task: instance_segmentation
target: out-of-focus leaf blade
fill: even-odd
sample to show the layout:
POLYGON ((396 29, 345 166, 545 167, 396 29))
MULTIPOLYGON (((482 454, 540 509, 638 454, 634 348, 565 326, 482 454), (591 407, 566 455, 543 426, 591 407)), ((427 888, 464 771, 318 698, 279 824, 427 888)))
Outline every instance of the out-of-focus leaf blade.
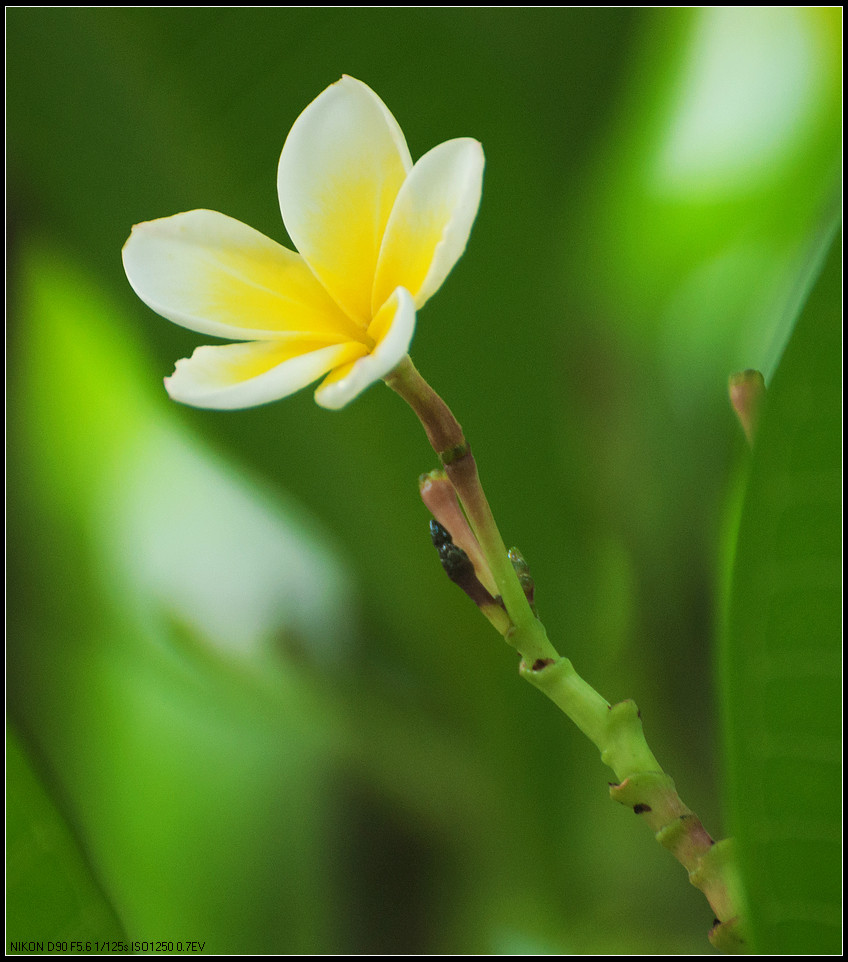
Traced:
MULTIPOLYGON (((339 625, 345 576, 330 547, 320 548, 306 518, 245 478, 182 431, 132 347, 131 332, 120 311, 84 269, 56 246, 28 240, 23 244, 16 298, 23 334, 13 408, 20 455, 14 479, 21 516, 17 559, 34 570, 29 605, 19 597, 14 636, 10 643, 10 710, 29 733, 53 773, 62 810, 85 838, 87 857, 132 939, 144 939, 156 928, 162 939, 178 941, 190 930, 218 952, 286 950, 314 945, 315 919, 327 914, 316 869, 325 845, 324 746, 328 741, 326 714, 317 707, 301 667, 313 657, 325 668, 345 652, 334 640, 352 629, 339 625)), ((80 939, 57 922, 21 938, 80 939)), ((10 868, 10 882, 26 879, 26 866, 10 868)))
POLYGON ((840 951, 841 924, 841 569, 841 238, 839 234, 802 313, 770 389, 756 444, 739 526, 721 671, 728 755, 729 803, 748 895, 753 946, 762 953, 827 953, 840 951))
POLYGON ((7 729, 7 952, 32 951, 31 943, 59 942, 106 943, 124 938, 122 926, 92 873, 72 831, 42 784, 15 732, 7 729))

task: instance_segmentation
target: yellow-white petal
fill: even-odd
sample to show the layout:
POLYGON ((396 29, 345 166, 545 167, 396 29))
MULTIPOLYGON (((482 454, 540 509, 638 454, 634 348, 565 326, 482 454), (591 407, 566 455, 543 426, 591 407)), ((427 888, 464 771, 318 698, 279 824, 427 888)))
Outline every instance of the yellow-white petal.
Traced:
POLYGON ((378 263, 372 303, 377 308, 399 284, 410 291, 418 309, 438 289, 465 249, 481 198, 484 157, 480 143, 470 138, 460 138, 438 145, 418 160, 401 188, 388 222, 378 263))
POLYGON ((344 366, 362 355, 366 348, 359 342, 325 345, 306 338, 284 341, 259 341, 197 348, 191 357, 177 362, 174 374, 165 380, 166 389, 173 399, 196 407, 229 410, 261 405, 292 394, 338 366, 344 366))
POLYGON ((385 227, 398 193, 412 165, 407 145, 397 122, 377 95, 362 82, 346 76, 323 92, 296 120, 282 150, 278 171, 278 192, 283 219, 291 240, 328 291, 344 310, 365 328, 372 318, 372 285, 385 227))
POLYGON ((128 280, 140 298, 156 312, 178 324, 201 333, 241 340, 319 334, 327 340, 345 341, 358 331, 318 282, 301 257, 239 221, 214 211, 197 210, 136 225, 123 249, 123 261, 128 280))
POLYGON ((409 292, 399 287, 377 313, 369 329, 369 334, 378 342, 373 350, 366 356, 333 370, 314 393, 317 404, 330 409, 339 409, 351 401, 373 383, 383 378, 395 368, 407 353, 413 336, 416 316, 414 303, 409 292))

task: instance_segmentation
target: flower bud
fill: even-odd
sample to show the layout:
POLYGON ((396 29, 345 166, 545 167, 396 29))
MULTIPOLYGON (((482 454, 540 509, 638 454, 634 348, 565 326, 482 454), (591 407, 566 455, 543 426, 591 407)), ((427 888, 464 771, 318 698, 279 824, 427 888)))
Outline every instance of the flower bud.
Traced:
POLYGON ((508 550, 508 555, 528 602, 535 613, 534 601, 535 591, 535 583, 530 573, 529 567, 521 552, 514 547, 508 550))
POLYGON ((742 426, 749 444, 753 446, 754 441, 765 395, 765 385, 763 376, 759 371, 750 369, 730 376, 728 388, 730 400, 734 410, 742 426))

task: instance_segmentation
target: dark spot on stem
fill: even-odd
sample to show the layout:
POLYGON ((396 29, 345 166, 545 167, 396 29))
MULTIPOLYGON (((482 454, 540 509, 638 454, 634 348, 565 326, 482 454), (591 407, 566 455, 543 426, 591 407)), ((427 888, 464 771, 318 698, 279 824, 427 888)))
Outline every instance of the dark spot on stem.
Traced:
POLYGON ((531 670, 535 672, 540 671, 554 663, 554 660, 550 658, 544 659, 540 658, 535 661, 533 665, 531 670))
POLYGON ((651 806, 643 803, 639 803, 633 806, 633 810, 637 815, 652 811, 651 806))
POLYGON ((444 450, 439 452, 439 457, 443 465, 447 466, 456 462, 469 455, 470 455, 470 446, 464 441, 444 450))

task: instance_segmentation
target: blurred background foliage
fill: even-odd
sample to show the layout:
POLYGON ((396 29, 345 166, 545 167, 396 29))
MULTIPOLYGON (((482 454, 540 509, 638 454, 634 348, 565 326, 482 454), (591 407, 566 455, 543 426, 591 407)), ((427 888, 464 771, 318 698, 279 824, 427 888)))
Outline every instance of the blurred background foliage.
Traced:
MULTIPOLYGON (((738 693, 713 658, 749 455, 727 401, 727 375, 754 366, 770 381, 835 230, 841 206, 841 12, 838 8, 586 9, 11 9, 7 10, 10 565, 8 639, 9 939, 199 940, 219 953, 514 953, 703 952, 711 917, 706 902, 636 820, 606 798, 607 773, 588 742, 517 676, 514 655, 440 572, 415 484, 434 459, 412 414, 380 385, 338 414, 317 408, 309 391, 268 408, 224 413, 183 409, 167 401, 160 380, 202 340, 154 315, 132 294, 119 255, 132 224, 201 206, 222 211, 287 244, 277 205, 274 172, 285 135, 302 108, 344 72, 369 83, 399 119, 414 157, 455 135, 480 138, 488 157, 483 202, 466 256, 420 317, 412 357, 464 424, 506 542, 521 547, 536 577, 538 607, 555 644, 609 700, 637 699, 651 746, 714 836, 741 828, 738 693), (732 776, 725 780, 717 704, 726 701, 732 776)), ((828 745, 838 744, 838 713, 818 720, 828 745)), ((840 305, 832 279, 821 316, 840 305)), ((827 634, 825 666, 840 642, 827 634)))

